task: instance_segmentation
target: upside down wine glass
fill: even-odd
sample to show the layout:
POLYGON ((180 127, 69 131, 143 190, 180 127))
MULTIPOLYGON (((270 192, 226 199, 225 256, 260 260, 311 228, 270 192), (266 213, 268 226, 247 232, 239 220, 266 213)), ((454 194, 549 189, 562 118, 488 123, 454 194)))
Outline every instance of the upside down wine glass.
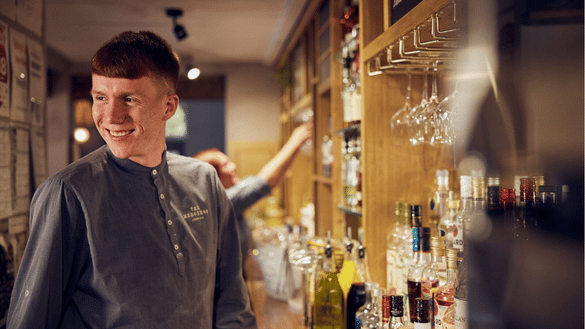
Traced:
POLYGON ((411 102, 411 76, 410 71, 407 75, 408 81, 406 93, 406 97, 404 106, 395 113, 392 117, 391 122, 391 126, 394 136, 394 140, 396 144, 400 144, 403 138, 408 138, 408 129, 410 117, 410 113, 412 109, 411 102))

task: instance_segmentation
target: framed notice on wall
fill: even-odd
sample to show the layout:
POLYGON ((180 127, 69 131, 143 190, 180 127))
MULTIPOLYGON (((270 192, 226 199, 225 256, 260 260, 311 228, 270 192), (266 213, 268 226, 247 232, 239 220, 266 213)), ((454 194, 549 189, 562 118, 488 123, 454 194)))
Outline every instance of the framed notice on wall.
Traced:
POLYGON ((405 15, 411 10, 418 4, 423 0, 387 0, 390 1, 390 24, 392 25, 405 15))
POLYGON ((12 29, 10 32, 10 63, 12 71, 10 118, 15 121, 28 122, 28 109, 29 105, 28 92, 28 69, 27 50, 26 45, 27 39, 25 35, 12 29))
POLYGON ((10 83, 9 38, 9 28, 8 24, 0 20, 0 117, 10 117, 10 83))
POLYGON ((27 43, 28 55, 29 77, 29 88, 30 108, 32 119, 32 124, 35 126, 43 126, 45 118, 45 107, 46 83, 46 76, 47 78, 43 49, 42 44, 29 38, 27 43))

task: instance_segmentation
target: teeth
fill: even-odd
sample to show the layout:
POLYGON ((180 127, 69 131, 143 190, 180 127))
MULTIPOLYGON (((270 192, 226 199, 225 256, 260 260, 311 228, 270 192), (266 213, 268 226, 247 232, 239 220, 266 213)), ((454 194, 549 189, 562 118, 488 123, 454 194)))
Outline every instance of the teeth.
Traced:
POLYGON ((121 131, 117 132, 111 131, 109 132, 115 137, 122 137, 127 135, 131 132, 129 131, 121 131))

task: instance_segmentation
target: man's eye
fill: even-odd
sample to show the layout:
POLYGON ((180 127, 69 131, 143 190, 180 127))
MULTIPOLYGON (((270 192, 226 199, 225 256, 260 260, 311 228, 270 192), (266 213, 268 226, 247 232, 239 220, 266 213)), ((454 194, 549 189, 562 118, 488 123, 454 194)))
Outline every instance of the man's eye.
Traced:
POLYGON ((126 102, 132 102, 135 100, 133 98, 127 97, 125 99, 126 102))
POLYGON ((97 100, 101 101, 105 99, 105 97, 103 96, 94 96, 95 100, 97 100))

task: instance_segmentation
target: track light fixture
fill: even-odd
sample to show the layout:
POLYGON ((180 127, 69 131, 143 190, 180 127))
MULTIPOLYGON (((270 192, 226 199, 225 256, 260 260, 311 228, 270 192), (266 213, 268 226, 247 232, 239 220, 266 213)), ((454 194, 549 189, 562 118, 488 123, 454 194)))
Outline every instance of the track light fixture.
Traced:
POLYGON ((167 8, 166 10, 166 14, 171 17, 172 17, 173 21, 173 31, 177 39, 177 40, 181 41, 187 37, 187 33, 183 25, 177 23, 177 18, 183 15, 183 11, 182 9, 174 8, 167 8))

